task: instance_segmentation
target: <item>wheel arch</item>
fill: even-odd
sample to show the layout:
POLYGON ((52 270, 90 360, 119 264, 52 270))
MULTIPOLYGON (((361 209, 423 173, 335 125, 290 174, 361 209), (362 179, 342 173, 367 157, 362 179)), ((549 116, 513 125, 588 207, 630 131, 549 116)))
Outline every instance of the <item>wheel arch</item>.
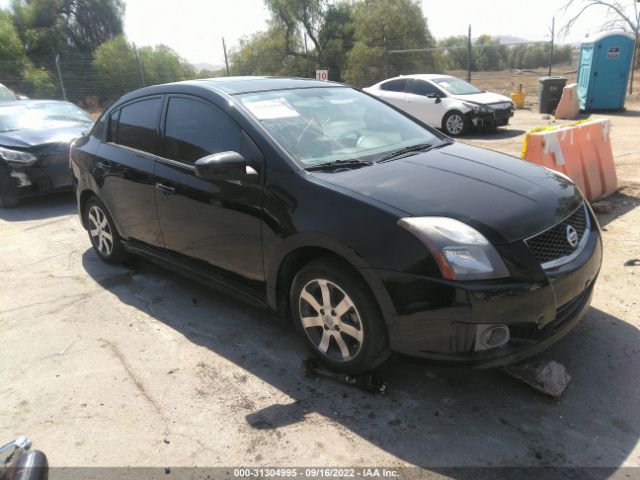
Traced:
POLYGON ((331 256, 338 259, 362 278, 373 295, 386 323, 395 316, 395 310, 390 297, 380 278, 373 271, 363 258, 351 249, 337 242, 324 238, 315 238, 313 242, 308 240, 305 235, 301 235, 294 240, 288 241, 286 245, 280 248, 274 257, 267 272, 266 286, 267 292, 267 302, 270 308, 276 311, 282 320, 289 320, 289 292, 295 274, 305 265, 314 260, 323 256, 331 256))

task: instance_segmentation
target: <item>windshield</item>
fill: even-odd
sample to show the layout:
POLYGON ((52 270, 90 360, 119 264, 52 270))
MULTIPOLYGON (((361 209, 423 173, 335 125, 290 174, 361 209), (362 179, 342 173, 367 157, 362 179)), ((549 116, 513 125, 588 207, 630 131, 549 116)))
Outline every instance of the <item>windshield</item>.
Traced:
POLYGON ((6 106, 0 106, 0 132, 5 132, 26 129, 33 129, 56 128, 67 126, 80 123, 92 123, 91 117, 79 108, 70 103, 44 103, 30 104, 26 104, 6 106))
POLYGON ((443 142, 435 134, 379 101, 350 88, 340 87, 297 89, 246 94, 238 96, 241 102, 290 156, 305 166, 315 165, 344 160, 359 160, 364 161, 377 160, 392 151, 418 144, 443 142))
POLYGON ((6 87, 5 86, 0 84, 0 101, 11 101, 16 100, 16 98, 12 92, 6 87))
POLYGON ((465 81, 455 78, 441 78, 433 80, 437 85, 444 89, 448 92, 453 95, 466 95, 482 93, 483 91, 465 81))

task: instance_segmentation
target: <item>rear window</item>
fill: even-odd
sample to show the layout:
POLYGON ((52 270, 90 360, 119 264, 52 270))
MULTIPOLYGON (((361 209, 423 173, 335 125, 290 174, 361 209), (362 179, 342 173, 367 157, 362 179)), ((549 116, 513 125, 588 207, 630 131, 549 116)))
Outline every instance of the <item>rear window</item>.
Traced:
POLYGON ((406 87, 406 79, 396 79, 383 83, 380 88, 383 90, 387 91, 400 92, 404 92, 406 87))
POLYGON ((156 133, 162 102, 161 97, 156 97, 129 104, 123 107, 119 111, 119 117, 112 114, 110 128, 110 137, 114 143, 152 154, 157 154, 157 137, 156 133))

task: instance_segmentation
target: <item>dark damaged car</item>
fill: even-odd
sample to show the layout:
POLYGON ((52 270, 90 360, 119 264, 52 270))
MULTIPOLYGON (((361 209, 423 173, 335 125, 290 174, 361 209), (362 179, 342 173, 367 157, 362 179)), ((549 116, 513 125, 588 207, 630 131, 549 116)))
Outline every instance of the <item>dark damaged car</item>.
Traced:
POLYGON ((28 100, 24 101, 12 101, 0 103, 0 207, 14 206, 20 198, 73 188, 69 166, 69 146, 71 141, 79 136, 91 126, 92 120, 90 116, 76 106, 68 102, 44 100, 28 100))
POLYGON ((572 329, 587 310, 601 263, 602 247, 598 223, 578 188, 566 176, 512 157, 458 143, 375 98, 339 84, 308 80, 269 78, 228 78, 187 82, 150 87, 125 95, 103 114, 91 132, 72 144, 71 159, 82 222, 98 256, 108 263, 120 262, 131 254, 139 254, 291 318, 309 349, 332 368, 350 372, 366 371, 383 362, 392 351, 456 363, 487 367, 502 365, 530 356, 554 343, 572 329))

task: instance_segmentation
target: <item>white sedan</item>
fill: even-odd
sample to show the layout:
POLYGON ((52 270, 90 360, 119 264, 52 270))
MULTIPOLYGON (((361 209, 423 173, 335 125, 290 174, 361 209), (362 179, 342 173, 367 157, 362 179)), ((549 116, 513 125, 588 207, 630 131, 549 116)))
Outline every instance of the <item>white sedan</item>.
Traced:
POLYGON ((460 136, 473 127, 484 127, 493 128, 507 125, 515 110, 515 106, 510 99, 502 95, 483 91, 472 85, 453 76, 433 74, 417 74, 390 78, 363 90, 382 99, 406 112, 430 126, 441 129, 449 136, 460 136))

